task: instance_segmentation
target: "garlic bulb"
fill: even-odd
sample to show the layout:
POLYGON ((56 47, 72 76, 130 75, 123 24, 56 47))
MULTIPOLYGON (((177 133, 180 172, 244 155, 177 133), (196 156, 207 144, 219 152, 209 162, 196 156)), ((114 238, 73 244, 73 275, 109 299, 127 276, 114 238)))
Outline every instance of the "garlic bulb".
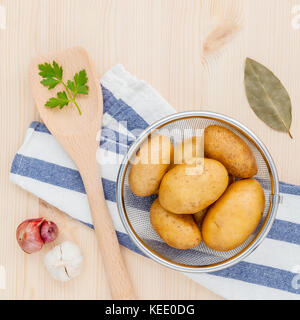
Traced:
POLYGON ((44 260, 45 265, 48 271, 54 279, 64 282, 76 277, 80 274, 83 258, 79 247, 74 243, 70 241, 66 241, 58 245, 48 252, 45 257, 44 260))

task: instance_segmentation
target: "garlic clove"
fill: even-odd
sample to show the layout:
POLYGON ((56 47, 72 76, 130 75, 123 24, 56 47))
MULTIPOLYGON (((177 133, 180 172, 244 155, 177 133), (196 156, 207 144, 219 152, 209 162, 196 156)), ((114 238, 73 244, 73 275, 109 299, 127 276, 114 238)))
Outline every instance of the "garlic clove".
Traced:
POLYGON ((47 253, 44 259, 44 263, 48 271, 52 276, 55 279, 61 281, 66 281, 70 280, 65 270, 64 263, 62 260, 62 255, 60 245, 58 245, 51 250, 47 253))
POLYGON ((68 241, 67 241, 63 243, 62 244, 62 257, 64 262, 65 260, 65 265, 66 271, 68 274, 70 278, 72 278, 77 277, 80 273, 83 259, 79 246, 78 246, 72 242, 68 241))
POLYGON ((66 241, 58 245, 48 252, 45 257, 44 260, 45 265, 48 271, 54 279, 64 282, 76 277, 80 274, 83 259, 80 248, 74 243, 70 241, 66 241))

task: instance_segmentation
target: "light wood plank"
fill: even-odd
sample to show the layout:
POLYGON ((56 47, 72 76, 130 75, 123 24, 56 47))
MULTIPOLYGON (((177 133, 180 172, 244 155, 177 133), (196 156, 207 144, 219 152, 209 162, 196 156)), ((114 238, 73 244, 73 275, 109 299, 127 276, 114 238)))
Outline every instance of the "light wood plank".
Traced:
MULTIPOLYGON (((100 76, 100 70, 107 70, 116 63, 122 63, 131 73, 148 82, 155 88, 178 110, 203 109, 224 113, 239 120, 255 132, 267 146, 275 160, 281 180, 290 183, 300 184, 299 141, 300 109, 296 106, 300 103, 299 84, 299 63, 300 31, 291 28, 292 8, 298 0, 211 0, 84 0, 0 0, 0 4, 6 8, 7 18, 6 30, 0 30, 0 131, 1 141, 0 164, 0 264, 5 266, 7 273, 7 290, 0 290, 0 298, 60 299, 102 299, 108 297, 108 289, 93 231, 42 203, 37 199, 9 182, 8 172, 13 156, 22 142, 27 128, 31 121, 38 118, 28 86, 27 74, 30 58, 39 53, 58 50, 77 45, 83 46, 90 52, 100 76), (80 277, 66 284, 61 284, 51 279, 45 270, 42 261, 45 252, 27 256, 17 246, 15 239, 15 229, 23 219, 39 215, 48 216, 59 223, 63 237, 76 240, 82 249, 85 257, 85 269, 80 277), (243 82, 243 63, 247 55, 266 65, 278 75, 290 93, 293 105, 292 141, 287 135, 268 129, 250 110, 244 93, 243 82), (206 37, 221 20, 229 17, 241 25, 241 31, 219 51, 203 58, 203 44, 206 37)), ((217 297, 175 271, 168 270, 149 260, 126 250, 122 249, 138 295, 142 298, 199 299, 217 297)))

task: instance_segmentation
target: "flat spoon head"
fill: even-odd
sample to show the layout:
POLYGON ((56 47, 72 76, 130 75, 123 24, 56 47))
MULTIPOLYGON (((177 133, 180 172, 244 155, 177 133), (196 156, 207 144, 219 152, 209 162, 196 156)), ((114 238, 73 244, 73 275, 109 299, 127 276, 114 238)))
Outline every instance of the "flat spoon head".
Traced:
POLYGON ((30 65, 29 76, 33 97, 40 115, 47 127, 56 138, 61 142, 66 137, 72 136, 74 137, 84 135, 84 133, 94 131, 95 135, 100 128, 101 124, 103 108, 102 95, 99 82, 97 79, 96 72, 92 62, 87 52, 82 47, 75 47, 60 52, 43 55, 33 58, 30 65), (45 107, 45 104, 49 98, 56 97, 57 92, 66 90, 61 83, 51 90, 41 84, 42 77, 39 74, 40 71, 38 65, 46 62, 51 63, 55 60, 63 69, 63 80, 66 84, 68 80, 73 80, 74 75, 84 68, 87 74, 88 80, 87 84, 89 88, 88 95, 79 94, 76 98, 82 112, 81 116, 74 104, 70 103, 62 109, 45 107))

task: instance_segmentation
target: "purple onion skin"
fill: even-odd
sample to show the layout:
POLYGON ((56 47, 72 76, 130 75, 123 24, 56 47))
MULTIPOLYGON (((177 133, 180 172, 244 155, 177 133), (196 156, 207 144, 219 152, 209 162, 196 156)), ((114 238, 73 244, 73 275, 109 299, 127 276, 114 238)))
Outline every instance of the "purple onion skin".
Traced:
POLYGON ((42 223, 40 232, 41 236, 42 239, 44 243, 48 243, 53 241, 57 238, 58 234, 58 228, 56 224, 54 222, 45 220, 43 223, 42 223))
POLYGON ((41 224, 43 223, 43 218, 40 218, 36 219, 28 219, 22 222, 18 227, 16 231, 16 235, 17 241, 23 251, 29 254, 39 251, 43 246, 43 242, 40 233, 41 224))

